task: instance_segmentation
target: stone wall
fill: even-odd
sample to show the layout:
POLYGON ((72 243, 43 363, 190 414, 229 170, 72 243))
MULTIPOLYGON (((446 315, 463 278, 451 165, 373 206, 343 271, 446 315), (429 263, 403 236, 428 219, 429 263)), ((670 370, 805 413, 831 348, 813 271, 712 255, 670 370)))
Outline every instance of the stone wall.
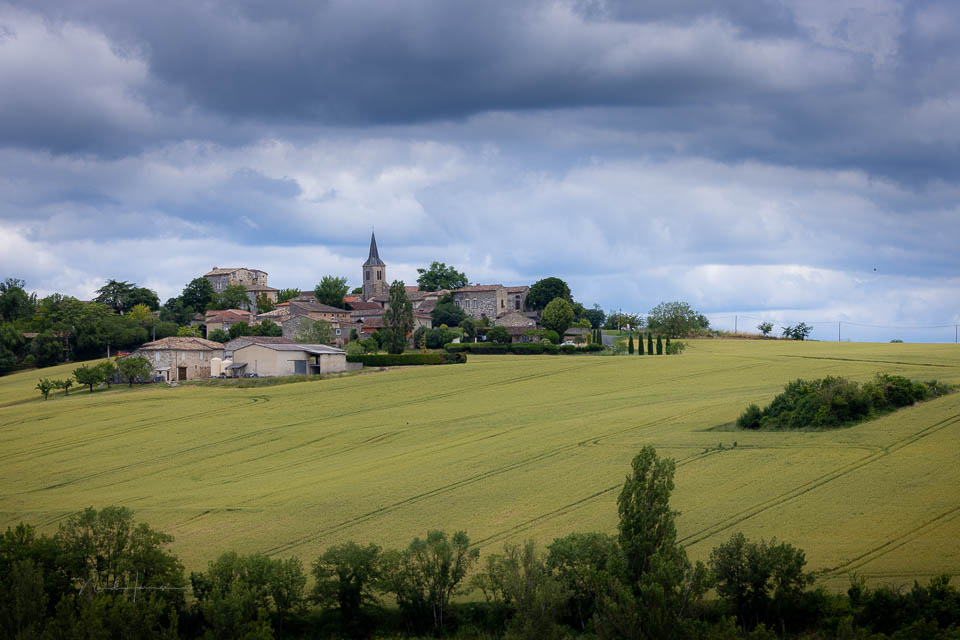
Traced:
POLYGON ((454 292, 454 302, 472 318, 478 320, 483 316, 493 320, 507 311, 505 290, 501 287, 495 290, 488 291, 460 292, 454 292))
POLYGON ((223 350, 206 351, 192 350, 183 351, 175 350, 137 350, 130 355, 134 357, 139 356, 147 359, 152 369, 151 378, 161 378, 165 381, 180 380, 179 373, 179 367, 186 367, 186 380, 209 378, 211 373, 210 364, 211 358, 218 357, 223 358, 223 350))

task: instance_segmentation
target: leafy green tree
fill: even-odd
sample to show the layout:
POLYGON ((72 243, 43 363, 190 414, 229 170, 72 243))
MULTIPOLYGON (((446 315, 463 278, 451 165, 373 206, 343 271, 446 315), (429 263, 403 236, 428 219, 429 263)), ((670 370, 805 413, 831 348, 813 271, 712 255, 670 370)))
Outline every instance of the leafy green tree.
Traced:
POLYGON ((794 326, 782 327, 783 332, 783 336, 791 339, 803 341, 809 336, 812 331, 813 327, 802 322, 794 326))
POLYGON ((268 319, 263 321, 258 325, 256 325, 257 333, 256 335, 271 337, 282 337, 282 327, 268 319))
POLYGON ((277 295, 277 304, 281 304, 287 302, 292 299, 300 296, 300 289, 286 288, 280 290, 277 295))
POLYGON ((215 309, 219 310, 230 309, 235 309, 248 310, 250 306, 250 299, 244 286, 239 284, 233 284, 225 287, 223 291, 215 296, 212 302, 208 305, 208 309, 215 309))
POLYGON ((46 378, 41 378, 38 382, 35 388, 40 391, 44 399, 44 400, 48 399, 49 394, 55 387, 54 382, 46 378))
POLYGON ((313 599, 323 606, 338 606, 344 625, 344 631, 356 635, 363 635, 361 621, 363 607, 377 602, 376 587, 380 578, 380 568, 381 548, 373 543, 361 546, 352 541, 344 544, 331 547, 313 563, 313 574, 316 580, 313 592, 313 599))
POLYGON ((390 354, 398 354, 403 352, 407 342, 407 337, 413 329, 413 318, 412 305, 407 296, 403 281, 396 280, 391 284, 389 292, 389 307, 383 315, 384 328, 389 332, 389 344, 387 348, 390 354))
POLYGON ((190 281, 184 288, 181 293, 180 299, 185 307, 189 307, 195 311, 203 314, 215 300, 216 293, 210 281, 204 277, 197 277, 190 281))
POLYGON ((74 383, 73 377, 69 377, 65 379, 58 379, 52 381, 55 389, 64 389, 64 395, 69 395, 69 389, 74 383))
POLYGON ((768 321, 764 321, 757 325, 757 328, 761 333, 765 337, 769 335, 773 328, 773 323, 768 321))
MULTIPOLYGON (((273 613, 277 619, 278 629, 282 631, 283 620, 293 611, 300 609, 303 604, 303 591, 307 581, 298 558, 272 559, 262 554, 243 556, 228 551, 209 564, 206 573, 192 572, 190 580, 205 620, 215 638, 248 638, 252 632, 259 638, 263 632, 272 629, 267 616, 273 613)), ((271 632, 265 637, 273 637, 271 632)))
POLYGON ((4 346, 0 344, 0 376, 15 369, 18 363, 18 359, 15 353, 4 346))
POLYGON ((363 293, 363 288, 361 287, 355 287, 355 288, 351 290, 351 295, 362 295, 363 293))
POLYGON ((126 281, 118 281, 110 279, 104 286, 97 290, 97 295, 94 299, 94 301, 110 307, 119 313, 122 313, 127 310, 126 304, 129 296, 135 285, 126 281))
POLYGON ((333 329, 331 324, 324 320, 314 320, 304 319, 300 331, 294 341, 306 344, 319 344, 332 345, 335 341, 333 329))
POLYGON ((762 622, 773 623, 784 621, 776 619, 778 611, 797 601, 803 592, 814 581, 814 574, 803 571, 806 563, 804 552, 786 543, 777 543, 775 539, 768 543, 762 540, 758 543, 748 541, 742 533, 736 533, 727 542, 711 550, 709 564, 714 578, 717 595, 731 606, 743 626, 748 629, 753 628, 762 622))
POLYGON ((545 640, 568 638, 568 633, 559 623, 567 602, 568 595, 561 582, 554 577, 549 566, 533 541, 527 541, 523 546, 506 542, 503 554, 488 557, 487 574, 474 582, 482 585, 494 585, 512 614, 507 624, 506 638, 522 640, 529 638, 537 638, 545 640))
POLYGON ((475 342, 477 332, 474 320, 470 317, 466 317, 460 321, 459 326, 463 331, 464 341, 467 342, 475 342))
POLYGON ((320 283, 316 285, 314 292, 315 297, 320 303, 341 309, 345 308, 344 298, 348 291, 347 278, 343 277, 336 277, 327 275, 322 278, 320 283))
POLYGON ((464 310, 454 303, 452 295, 448 294, 440 298, 432 313, 432 323, 434 327, 438 327, 444 324, 450 327, 457 326, 468 317, 464 310))
POLYGON ((512 340, 511 336, 505 328, 501 326, 495 326, 488 330, 486 335, 487 341, 499 344, 509 344, 512 340))
POLYGON ((697 330, 709 328, 709 322, 706 317, 692 309, 686 302, 662 302, 649 312, 647 319, 647 326, 653 331, 672 337, 683 337, 697 330))
POLYGON ((554 298, 543 310, 541 316, 541 324, 547 329, 556 331, 559 336, 562 337, 573 321, 574 315, 572 305, 566 300, 562 298, 554 298))
POLYGON ((253 330, 248 323, 244 321, 240 321, 231 325, 228 330, 231 339, 243 336, 249 336, 254 335, 253 330))
POLYGON ((217 342, 224 343, 228 342, 231 339, 230 334, 222 329, 215 329, 208 334, 207 339, 217 342))
POLYGON ((359 335, 356 328, 351 328, 349 335, 349 341, 354 342, 352 341, 356 341, 359 339, 359 335))
MULTIPOLYGON (((167 299, 160 311, 160 320, 164 322, 172 322, 178 325, 184 325, 189 324, 193 317, 198 310, 191 306, 187 306, 181 297, 167 299)), ((200 314, 204 312, 206 308, 199 310, 200 314)), ((212 302, 208 303, 212 309, 212 302)))
POLYGON ((561 538, 557 538, 548 548, 547 566, 554 573, 568 595, 566 618, 572 626, 584 632, 597 610, 598 597, 605 591, 610 580, 608 565, 616 547, 616 540, 607 534, 597 533, 573 533, 561 538))
POLYGON ((77 379, 77 384, 85 385, 90 388, 90 393, 93 393, 93 387, 103 382, 103 371, 95 366, 89 367, 85 364, 73 370, 73 377, 77 379))
POLYGON ((110 389, 113 377, 118 371, 117 365, 112 360, 107 360, 97 364, 94 368, 99 371, 100 376, 110 389))
POLYGON ((669 501, 674 485, 675 462, 670 459, 660 459, 653 447, 645 446, 632 460, 632 475, 627 476, 619 497, 618 553, 611 561, 611 573, 614 578, 603 598, 597 618, 597 633, 599 638, 669 638, 681 635, 691 608, 702 595, 706 584, 706 569, 701 564, 691 567, 684 550, 676 541, 675 512, 670 509, 669 501))
POLYGON ((609 314, 606 319, 603 329, 614 330, 625 329, 628 327, 632 330, 641 329, 644 325, 644 320, 637 314, 617 312, 609 314))
POLYGON ((448 267, 445 263, 433 261, 427 269, 418 268, 417 271, 419 275, 417 281, 419 291, 437 291, 443 289, 452 290, 464 287, 469 284, 466 275, 462 272, 458 272, 452 265, 448 267))
MULTIPOLYGON (((186 325, 178 328, 176 336, 181 337, 200 337, 201 333, 198 326, 194 326, 186 325)), ((246 325, 246 323, 236 323, 238 324, 233 326, 241 325, 246 325)))
POLYGON ((182 603, 183 593, 175 589, 185 586, 182 564, 165 548, 173 541, 171 536, 154 530, 144 523, 136 523, 130 510, 124 507, 109 506, 99 510, 90 507, 73 515, 60 526, 55 538, 62 552, 59 562, 76 587, 95 590, 104 587, 173 587, 171 591, 158 591, 157 594, 174 603, 182 603))
POLYGON ((256 300, 257 312, 260 313, 266 313, 274 310, 276 306, 266 293, 262 293, 257 296, 256 300))
POLYGON ((129 386, 132 387, 134 382, 138 380, 148 380, 152 369, 148 359, 141 357, 133 357, 129 356, 117 359, 117 368, 121 377, 128 382, 129 386))
POLYGON ((33 315, 36 304, 36 294, 27 294, 24 288, 26 283, 22 280, 13 278, 8 278, 0 284, 0 320, 9 322, 28 319, 33 315))
POLYGON ((440 632, 444 629, 451 596, 460 592, 460 588, 468 572, 479 556, 479 550, 470 547, 469 539, 465 532, 459 531, 449 538, 445 532, 435 530, 429 532, 425 539, 415 538, 403 552, 391 550, 383 554, 381 588, 385 592, 393 594, 399 607, 412 625, 420 629, 430 628, 440 632))
POLYGON ((126 308, 131 309, 138 305, 143 305, 147 307, 152 311, 158 310, 160 306, 160 302, 157 293, 145 287, 138 287, 134 286, 131 290, 125 301, 126 308))
POLYGON ((606 314, 598 304, 595 304, 592 309, 587 309, 583 312, 582 316, 589 321, 592 328, 597 329, 601 328, 604 324, 606 318, 606 314))
POLYGON ((130 320, 142 326, 145 326, 152 323, 154 319, 152 312, 149 306, 141 303, 134 306, 126 313, 130 320))
POLYGON ((573 302, 569 286, 561 279, 554 277, 550 277, 540 280, 532 285, 528 293, 526 300, 526 304, 529 308, 537 310, 545 309, 548 304, 555 299, 559 298, 571 303, 573 302))
POLYGON ((34 357, 38 366, 43 367, 54 365, 62 360, 64 352, 62 341, 56 337, 49 331, 44 331, 34 338, 30 346, 30 351, 34 357))

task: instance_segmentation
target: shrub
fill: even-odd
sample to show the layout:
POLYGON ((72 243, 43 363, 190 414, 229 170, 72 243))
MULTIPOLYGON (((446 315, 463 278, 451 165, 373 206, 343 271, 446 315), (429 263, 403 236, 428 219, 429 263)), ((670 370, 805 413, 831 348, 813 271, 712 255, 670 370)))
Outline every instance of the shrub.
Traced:
POLYGON ((537 342, 535 343, 515 343, 510 346, 510 352, 517 354, 540 354, 544 353, 544 344, 537 342))
POLYGON ((577 346, 570 344, 566 344, 560 346, 561 353, 566 354, 573 354, 577 352, 577 346))
POLYGON ((668 342, 666 349, 666 355, 677 355, 682 353, 685 349, 687 345, 683 342, 668 342))
POLYGON ((500 344, 509 344, 511 341, 511 337, 506 329, 501 326, 496 326, 487 331, 487 339, 488 341, 500 344))
POLYGON ((553 343, 544 343, 543 346, 545 354, 555 355, 559 353, 560 347, 553 343))
POLYGON ((348 354, 346 358, 347 362, 361 363, 365 366, 379 366, 383 367, 392 366, 427 365, 453 364, 466 362, 466 353, 458 353, 432 352, 427 353, 384 354, 366 355, 358 355, 348 354))
POLYGON ((927 383, 912 381, 901 376, 878 374, 873 380, 862 385, 844 378, 831 376, 811 381, 799 379, 787 384, 781 394, 777 395, 764 410, 751 404, 737 420, 738 427, 751 429, 787 430, 809 428, 834 428, 851 424, 951 391, 950 387, 934 381, 927 383))

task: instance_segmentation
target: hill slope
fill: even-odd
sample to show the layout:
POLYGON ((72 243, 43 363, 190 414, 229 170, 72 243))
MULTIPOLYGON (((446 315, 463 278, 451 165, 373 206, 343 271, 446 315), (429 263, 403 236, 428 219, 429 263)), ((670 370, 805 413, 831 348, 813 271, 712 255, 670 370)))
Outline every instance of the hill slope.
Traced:
MULTIPOLYGON (((832 569, 826 580, 843 587, 850 571, 882 581, 904 582, 942 572, 960 573, 960 393, 938 399, 853 428, 821 433, 758 433, 707 431, 713 426, 733 421, 749 402, 767 403, 790 379, 838 374, 864 381, 879 371, 960 383, 960 350, 953 345, 888 345, 694 340, 684 355, 672 357, 471 356, 467 365, 402 369, 356 377, 254 389, 149 386, 135 391, 74 392, 68 397, 0 407, 0 527, 23 519, 52 532, 63 517, 81 507, 120 504, 134 509, 138 518, 175 536, 174 548, 191 570, 225 550, 299 556, 309 562, 327 546, 350 539, 399 546, 432 528, 465 529, 484 551, 500 550, 503 541, 532 537, 545 542, 571 531, 615 529, 616 496, 633 454, 646 443, 678 461, 674 507, 681 511, 678 533, 694 557, 705 559, 710 549, 740 529, 750 537, 777 537, 805 548, 812 569, 832 569)), ((22 378, 32 373, 0 378, 0 399, 22 378)))

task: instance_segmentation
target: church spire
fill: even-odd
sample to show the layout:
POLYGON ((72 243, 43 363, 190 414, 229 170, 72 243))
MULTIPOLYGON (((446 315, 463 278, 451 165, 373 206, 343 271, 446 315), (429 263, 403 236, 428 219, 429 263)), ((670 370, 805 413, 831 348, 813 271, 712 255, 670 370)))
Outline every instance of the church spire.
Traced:
POLYGON ((377 246, 374 232, 371 232, 371 239, 368 259, 362 266, 385 266, 385 263, 380 259, 377 246))

